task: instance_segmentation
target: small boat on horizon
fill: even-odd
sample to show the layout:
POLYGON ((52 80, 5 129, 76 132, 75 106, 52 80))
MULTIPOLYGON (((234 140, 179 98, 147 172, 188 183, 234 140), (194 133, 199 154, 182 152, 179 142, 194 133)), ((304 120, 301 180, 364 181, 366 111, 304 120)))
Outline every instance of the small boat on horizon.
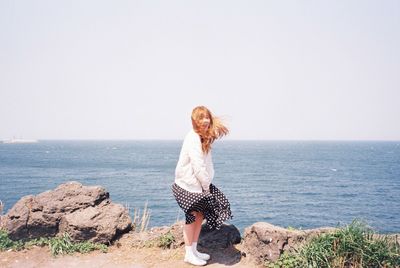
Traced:
POLYGON ((30 143, 37 143, 38 141, 39 140, 31 139, 21 139, 14 138, 10 139, 1 141, 5 144, 13 144, 30 143))

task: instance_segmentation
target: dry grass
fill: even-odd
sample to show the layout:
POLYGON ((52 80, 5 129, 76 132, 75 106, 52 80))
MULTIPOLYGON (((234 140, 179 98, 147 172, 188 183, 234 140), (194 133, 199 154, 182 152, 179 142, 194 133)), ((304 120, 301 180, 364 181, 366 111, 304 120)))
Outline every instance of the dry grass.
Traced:
POLYGON ((0 200, 0 230, 4 227, 3 225, 2 218, 2 216, 1 218, 3 212, 4 206, 3 202, 0 200))
MULTIPOLYGON (((133 230, 137 232, 144 232, 147 230, 150 219, 150 211, 148 208, 148 203, 146 202, 142 212, 140 208, 134 208, 133 214, 133 218, 132 222, 133 230)), ((131 209, 129 204, 127 203, 126 202, 125 207, 128 211, 129 215, 131 209)))

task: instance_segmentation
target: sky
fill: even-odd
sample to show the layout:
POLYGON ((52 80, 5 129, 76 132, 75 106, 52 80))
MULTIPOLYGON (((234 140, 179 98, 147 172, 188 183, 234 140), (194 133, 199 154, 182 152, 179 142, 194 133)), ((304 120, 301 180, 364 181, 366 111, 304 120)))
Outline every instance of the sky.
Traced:
POLYGON ((349 0, 327 1, 296 0, 290 1, 191 1, 187 0, 177 1, 83 1, 59 0, 39 1, 0 0, 0 139, 18 138, 37 139, 182 139, 191 127, 190 115, 194 106, 205 105, 230 127, 229 139, 274 140, 400 140, 400 0, 386 1, 349 0))

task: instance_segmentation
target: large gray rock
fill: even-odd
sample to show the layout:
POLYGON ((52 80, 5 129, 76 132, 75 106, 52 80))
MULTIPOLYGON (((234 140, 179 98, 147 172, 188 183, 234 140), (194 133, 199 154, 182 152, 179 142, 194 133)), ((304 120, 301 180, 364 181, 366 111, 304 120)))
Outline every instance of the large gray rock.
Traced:
POLYGON ((262 264, 266 261, 276 261, 283 252, 297 249, 305 242, 313 237, 323 233, 331 232, 335 230, 335 228, 322 228, 307 230, 290 230, 283 228, 264 222, 258 222, 246 228, 244 232, 243 243, 243 252, 258 264, 262 264))
POLYGON ((68 232, 72 239, 76 241, 88 241, 102 243, 107 243, 113 240, 114 237, 124 232, 130 228, 131 222, 130 218, 124 207, 119 204, 102 204, 97 207, 88 207, 63 216, 60 221, 59 230, 60 233, 68 232))
POLYGON ((219 230, 211 230, 204 224, 203 224, 200 235, 198 243, 200 247, 211 249, 222 249, 227 248, 235 244, 239 244, 241 241, 241 235, 239 230, 233 225, 223 224, 219 230))
POLYGON ((68 231, 76 230, 72 235, 73 240, 88 240, 103 243, 107 243, 113 239, 115 235, 130 229, 131 221, 127 210, 123 209, 122 206, 111 203, 108 192, 103 187, 97 186, 84 186, 77 182, 68 182, 57 187, 55 190, 47 191, 36 196, 30 195, 22 198, 1 218, 1 224, 9 233, 10 239, 24 239, 35 238, 44 236, 49 237, 68 231), (84 221, 76 222, 77 215, 83 219, 91 218, 93 220, 85 222, 84 221), (59 228, 62 221, 62 229, 59 228))

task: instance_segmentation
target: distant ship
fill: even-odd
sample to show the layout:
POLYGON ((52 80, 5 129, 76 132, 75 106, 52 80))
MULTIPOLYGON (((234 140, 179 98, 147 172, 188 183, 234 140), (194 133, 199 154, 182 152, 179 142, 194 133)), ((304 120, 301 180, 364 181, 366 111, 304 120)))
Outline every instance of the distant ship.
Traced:
POLYGON ((9 144, 13 144, 28 143, 37 143, 38 141, 39 140, 29 139, 23 139, 11 138, 13 139, 3 140, 3 143, 9 144))

